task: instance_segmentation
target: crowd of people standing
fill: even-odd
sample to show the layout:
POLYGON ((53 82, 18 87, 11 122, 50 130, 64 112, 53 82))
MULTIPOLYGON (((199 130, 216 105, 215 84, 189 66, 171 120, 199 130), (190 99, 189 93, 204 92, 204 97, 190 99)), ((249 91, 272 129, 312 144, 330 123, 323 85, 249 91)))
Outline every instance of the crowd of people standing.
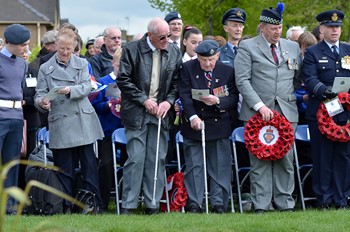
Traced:
MULTIPOLYGON (((282 39, 284 6, 281 2, 276 6, 261 10, 257 35, 243 35, 247 14, 243 8, 231 8, 224 12, 221 20, 227 39, 220 37, 207 38, 194 24, 184 26, 180 12, 170 12, 164 18, 156 17, 149 22, 145 33, 122 46, 121 30, 113 26, 107 27, 100 36, 87 41, 85 57, 80 54, 83 45, 77 28, 70 24, 63 24, 59 30, 48 31, 42 38, 40 51, 36 59, 30 63, 24 60, 28 55, 31 31, 20 23, 7 26, 4 33, 4 45, 0 52, 1 65, 0 70, 0 147, 2 164, 20 157, 23 126, 23 118, 27 120, 28 154, 34 149, 37 129, 47 127, 50 132, 49 146, 52 151, 55 165, 61 169, 57 175, 65 193, 74 197, 76 166, 80 167, 83 181, 80 188, 93 193, 97 207, 94 212, 107 212, 114 181, 112 132, 119 128, 124 128, 127 141, 124 151, 121 214, 132 214, 139 206, 139 197, 142 193, 145 215, 158 213, 165 183, 164 173, 168 155, 172 157, 175 135, 179 130, 183 136, 184 182, 188 196, 185 211, 192 213, 204 212, 204 196, 210 194, 211 211, 220 214, 227 212, 232 180, 232 151, 230 136, 235 128, 247 125, 253 116, 258 115, 263 123, 269 125, 277 115, 282 115, 295 131, 299 123, 308 125, 311 149, 298 148, 313 164, 311 190, 316 198, 315 207, 325 210, 330 208, 347 209, 350 192, 350 179, 347 174, 350 169, 350 142, 330 138, 326 132, 320 130, 317 112, 321 104, 331 103, 333 107, 327 108, 338 128, 347 125, 350 118, 349 107, 342 107, 332 86, 337 77, 350 77, 350 45, 341 42, 342 21, 346 14, 338 10, 330 10, 319 13, 316 18, 320 25, 312 32, 301 26, 290 27, 286 33, 286 37, 282 39), (117 86, 120 92, 117 97, 106 93, 111 85, 117 86), (106 87, 91 98, 92 84, 106 87), (182 122, 178 127, 174 127, 175 116, 179 113, 182 122), (206 190, 206 175, 208 174, 209 194, 206 190), (97 155, 93 144, 98 141, 97 155), (206 144, 203 149, 203 135, 206 144), (208 155, 203 161, 203 153, 208 155)), ((244 161, 251 167, 249 194, 255 213, 264 213, 270 210, 295 211, 294 153, 290 147, 281 158, 274 160, 261 159, 251 150, 241 147, 237 151, 245 155, 244 161)), ((16 186, 24 177, 17 167, 9 172, 5 187, 16 186)), ((7 214, 16 213, 16 201, 10 197, 7 204, 7 214)), ((71 202, 64 201, 63 212, 69 214, 72 208, 71 202)))

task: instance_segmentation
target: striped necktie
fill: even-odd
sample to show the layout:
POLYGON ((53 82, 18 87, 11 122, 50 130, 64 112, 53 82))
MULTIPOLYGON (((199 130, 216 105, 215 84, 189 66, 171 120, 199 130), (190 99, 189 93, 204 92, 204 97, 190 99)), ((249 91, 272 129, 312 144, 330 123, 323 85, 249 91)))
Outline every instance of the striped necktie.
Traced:
POLYGON ((270 46, 271 48, 271 52, 274 60, 277 65, 279 64, 278 56, 277 55, 275 49, 276 49, 276 45, 275 44, 271 44, 270 46))
POLYGON ((211 86, 212 77, 210 72, 206 72, 205 75, 208 82, 207 85, 210 90, 211 86))

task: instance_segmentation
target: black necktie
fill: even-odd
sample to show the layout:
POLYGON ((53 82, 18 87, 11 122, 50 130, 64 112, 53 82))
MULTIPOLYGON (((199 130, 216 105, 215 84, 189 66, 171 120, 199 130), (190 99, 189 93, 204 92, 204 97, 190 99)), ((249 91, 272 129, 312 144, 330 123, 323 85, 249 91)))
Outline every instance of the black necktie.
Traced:
POLYGON ((16 55, 12 54, 14 55, 11 55, 12 60, 13 59, 16 59, 16 55))
POLYGON ((235 57, 236 56, 238 51, 238 47, 236 46, 233 47, 234 53, 235 57))
POLYGON ((275 44, 271 44, 270 46, 271 48, 271 52, 274 60, 277 65, 279 64, 278 56, 277 55, 275 50, 276 46, 275 44))
POLYGON ((337 60, 339 55, 337 51, 337 46, 335 45, 332 46, 333 53, 335 56, 337 60))

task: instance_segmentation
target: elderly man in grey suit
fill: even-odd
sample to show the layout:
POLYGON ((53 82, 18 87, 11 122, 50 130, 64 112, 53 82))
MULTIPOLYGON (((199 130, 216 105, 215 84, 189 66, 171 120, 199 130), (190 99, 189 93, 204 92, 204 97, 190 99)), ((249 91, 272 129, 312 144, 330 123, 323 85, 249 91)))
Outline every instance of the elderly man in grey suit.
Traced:
MULTIPOLYGON (((261 113, 263 121, 269 121, 274 117, 273 110, 283 114, 295 129, 298 121, 298 113, 294 91, 293 81, 300 66, 300 50, 297 43, 290 41, 281 38, 282 30, 282 15, 284 6, 282 2, 282 5, 278 4, 276 8, 264 9, 261 14, 259 27, 261 31, 260 35, 250 39, 241 42, 239 48, 239 52, 236 57, 234 65, 236 68, 235 72, 237 88, 243 96, 243 101, 240 115, 240 119, 246 123, 251 117, 257 113, 261 113)), ((278 160, 274 161, 261 160, 251 154, 249 155, 252 169, 250 176, 251 184, 251 194, 252 200, 256 213, 262 213, 268 210, 273 200, 274 207, 282 211, 290 211, 294 210, 295 203, 292 194, 294 187, 294 179, 293 156, 291 149, 284 157, 278 160)))

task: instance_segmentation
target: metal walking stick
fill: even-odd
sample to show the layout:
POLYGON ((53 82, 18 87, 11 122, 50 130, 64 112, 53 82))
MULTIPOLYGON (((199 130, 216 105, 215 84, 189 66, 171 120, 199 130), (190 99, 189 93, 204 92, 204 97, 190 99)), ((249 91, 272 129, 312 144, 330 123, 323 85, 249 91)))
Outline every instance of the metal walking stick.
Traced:
POLYGON ((207 178, 207 174, 206 157, 206 150, 205 145, 206 147, 205 138, 205 125, 203 121, 201 124, 201 136, 202 140, 203 158, 204 173, 204 177, 205 195, 205 199, 206 211, 207 215, 209 213, 208 208, 208 191, 207 178))
POLYGON ((158 122, 157 140, 156 149, 155 167, 154 180, 153 192, 152 201, 152 205, 156 205, 155 195, 156 193, 156 185, 157 179, 158 165, 159 149, 160 138, 161 122, 161 117, 159 117, 158 122))

